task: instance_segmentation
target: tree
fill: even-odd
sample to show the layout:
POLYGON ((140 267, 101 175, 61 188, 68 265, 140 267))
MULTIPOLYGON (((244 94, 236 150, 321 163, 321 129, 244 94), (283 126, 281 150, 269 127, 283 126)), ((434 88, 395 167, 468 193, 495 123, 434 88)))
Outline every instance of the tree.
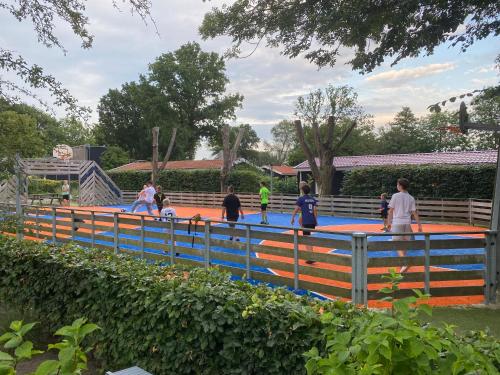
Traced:
POLYGON ((271 144, 266 144, 266 149, 275 157, 278 164, 282 164, 286 162, 290 153, 294 147, 298 146, 298 142, 295 131, 295 126, 293 122, 286 120, 282 120, 270 130, 273 138, 271 144))
POLYGON ((369 72, 382 63, 387 56, 393 58, 392 66, 405 57, 415 57, 423 53, 432 54, 435 48, 441 44, 448 42, 464 51, 477 41, 491 35, 498 35, 500 31, 500 2, 492 0, 456 0, 452 1, 426 0, 405 1, 395 0, 365 1, 361 0, 345 1, 336 0, 330 1, 236 0, 232 5, 215 8, 205 16, 200 32, 205 39, 223 35, 231 37, 233 46, 228 53, 233 56, 241 54, 241 45, 248 42, 257 47, 264 40, 269 47, 283 46, 283 55, 291 57, 302 55, 319 66, 334 65, 343 47, 353 48, 355 57, 349 62, 354 69, 369 72), (465 30, 461 31, 459 27, 465 23, 465 30))
POLYGON ((295 121, 296 133, 303 151, 306 156, 320 195, 330 195, 332 190, 334 171, 333 159, 358 124, 366 121, 369 117, 357 103, 357 95, 351 87, 345 86, 335 87, 329 86, 324 90, 315 90, 305 97, 299 97, 296 104, 296 115, 301 119, 295 121), (312 142, 308 141, 305 134, 306 129, 312 133, 312 142))
POLYGON ((383 154, 404 153, 427 152, 426 148, 422 144, 421 130, 418 125, 418 120, 417 118, 409 107, 403 107, 401 111, 396 114, 394 120, 384 127, 380 129, 379 142, 379 148, 378 153, 383 154))
MULTIPOLYGON (((499 122, 500 106, 500 94, 499 92, 500 86, 486 88, 483 93, 474 98, 471 102, 471 120, 474 122, 488 124, 495 124, 499 122)), ((492 134, 488 132, 476 131, 473 130, 468 133, 473 140, 474 147, 479 150, 496 149, 500 144, 500 135, 497 133, 492 134)))
POLYGON ((101 98, 99 106, 99 122, 96 128, 96 139, 102 143, 116 145, 128 150, 134 159, 148 159, 151 154, 151 129, 156 126, 160 128, 159 152, 164 153, 171 138, 174 127, 178 129, 175 146, 172 152, 172 159, 176 160, 194 157, 196 148, 201 138, 216 136, 225 120, 234 118, 235 109, 241 105, 242 97, 238 94, 224 95, 228 81, 225 72, 225 64, 221 57, 214 53, 203 52, 197 43, 188 43, 172 53, 163 54, 150 65, 148 74, 140 77, 139 82, 125 83, 120 90, 111 90, 101 98))
POLYGON ((237 155, 238 150, 245 131, 245 127, 240 127, 234 143, 231 143, 230 138, 230 129, 229 125, 225 124, 222 129, 222 138, 223 148, 222 152, 223 158, 223 166, 221 170, 221 174, 220 185, 222 193, 226 191, 229 174, 234 165, 237 155))
MULTIPOLYGON (((70 27, 75 35, 80 38, 84 49, 91 48, 93 41, 93 37, 87 29, 89 20, 85 13, 85 1, 81 0, 25 0, 21 1, 0 1, 0 8, 4 9, 19 21, 30 21, 33 25, 34 31, 40 43, 47 47, 58 47, 65 53, 64 47, 55 32, 57 26, 64 23, 70 27)), ((35 93, 40 89, 47 89, 54 98, 54 104, 65 107, 67 111, 75 115, 84 117, 88 114, 89 110, 78 105, 77 99, 72 96, 54 76, 45 73, 39 65, 30 63, 16 52, 0 47, 0 71, 11 72, 16 75, 21 84, 4 77, 0 78, 0 97, 10 102, 18 102, 21 96, 27 96, 36 100, 47 109, 51 107, 35 93)), ((149 11, 151 5, 150 0, 122 0, 128 4, 133 12, 139 14, 144 21, 151 19, 149 11)), ((112 0, 113 5, 117 7, 117 0, 112 0)))
POLYGON ((11 170, 14 164, 15 157, 17 153, 24 158, 37 157, 44 155, 44 149, 43 140, 37 128, 35 119, 26 114, 19 114, 13 111, 4 111, 0 113, 0 170, 11 170))
MULTIPOLYGON (((254 129, 248 124, 242 124, 238 126, 231 126, 229 132, 229 141, 231 145, 235 142, 241 128, 243 128, 244 132, 239 146, 238 151, 236 156, 244 158, 248 160, 254 156, 253 149, 259 145, 260 139, 254 129)), ((209 146, 214 156, 222 153, 223 149, 223 144, 222 133, 218 133, 216 136, 209 138, 209 146)))
POLYGON ((93 135, 92 128, 87 126, 81 121, 73 116, 69 116, 71 117, 66 117, 58 121, 59 127, 59 131, 63 132, 62 139, 62 143, 67 144, 71 146, 75 146, 87 144, 93 144, 95 143, 93 135))
POLYGON ((101 164, 103 169, 106 170, 112 169, 128 163, 130 162, 130 158, 128 152, 117 146, 109 146, 106 150, 101 156, 101 164))

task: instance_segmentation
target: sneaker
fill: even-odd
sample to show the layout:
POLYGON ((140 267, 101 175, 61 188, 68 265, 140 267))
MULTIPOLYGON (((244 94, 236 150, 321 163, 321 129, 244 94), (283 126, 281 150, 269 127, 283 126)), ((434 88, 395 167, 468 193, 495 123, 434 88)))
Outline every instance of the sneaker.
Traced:
POLYGON ((233 237, 231 235, 229 239, 231 241, 233 241, 233 237))
POLYGON ((305 263, 308 264, 313 264, 316 262, 311 260, 306 260, 305 263))
POLYGON ((240 242, 240 238, 236 238, 236 241, 239 242, 240 242))
POLYGON ((266 224, 266 222, 265 221, 261 221, 260 224, 266 224))
POLYGON ((402 266, 400 269, 400 274, 402 274, 408 271, 409 267, 410 266, 402 266))

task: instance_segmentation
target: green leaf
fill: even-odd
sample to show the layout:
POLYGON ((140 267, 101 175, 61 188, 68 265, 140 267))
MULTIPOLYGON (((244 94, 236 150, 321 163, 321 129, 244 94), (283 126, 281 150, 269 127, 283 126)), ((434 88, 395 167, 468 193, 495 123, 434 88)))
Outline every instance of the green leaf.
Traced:
POLYGON ((23 343, 15 349, 15 355, 20 359, 30 359, 32 355, 33 343, 30 341, 26 341, 23 343))
POLYGON ((430 305, 426 304, 422 304, 418 306, 418 310, 421 311, 429 316, 432 316, 432 307, 430 305))
POLYGON ((0 351, 0 361, 13 361, 14 359, 10 354, 0 351))
POLYGON ((380 289, 379 292, 386 294, 394 293, 393 292, 393 290, 392 289, 387 287, 384 287, 380 289))
POLYGON ((8 332, 0 336, 0 343, 6 342, 7 341, 16 336, 15 334, 11 332, 8 332))
POLYGON ((69 363, 73 361, 75 356, 76 348, 72 347, 68 347, 61 350, 60 351, 58 355, 59 361, 63 363, 69 363))
POLYGON ((23 341, 22 337, 18 336, 16 336, 14 337, 5 343, 4 348, 7 349, 13 349, 19 346, 23 341))
POLYGON ((17 332, 21 329, 23 322, 21 321, 14 321, 10 324, 9 328, 14 331, 17 332))
POLYGON ((83 338, 87 335, 101 328, 95 324, 89 323, 90 324, 85 324, 80 330, 80 334, 81 338, 83 338))
POLYGON ((34 374, 35 375, 51 375, 56 374, 60 366, 59 361, 55 360, 47 360, 40 364, 34 374))
POLYGON ((35 322, 33 323, 29 323, 24 325, 20 328, 19 333, 22 337, 23 336, 31 330, 37 323, 35 322))

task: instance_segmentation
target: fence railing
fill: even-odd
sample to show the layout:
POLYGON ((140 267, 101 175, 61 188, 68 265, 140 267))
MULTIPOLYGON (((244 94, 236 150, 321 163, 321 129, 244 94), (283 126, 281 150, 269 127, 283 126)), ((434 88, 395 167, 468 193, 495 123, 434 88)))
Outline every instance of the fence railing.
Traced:
MULTIPOLYGON (((422 218, 434 221, 439 221, 467 223, 473 225, 489 225, 491 210, 491 201, 470 199, 466 200, 452 199, 440 199, 430 198, 428 199, 416 199, 417 207, 422 218)), ((373 197, 345 196, 326 196, 319 199, 318 208, 320 214, 343 216, 370 217, 380 217, 380 199, 373 197)), ((220 207, 225 194, 213 192, 169 192, 165 193, 171 200, 173 205, 208 207, 220 207)), ((270 197, 269 210, 280 212, 291 212, 294 208, 297 199, 297 195, 274 194, 270 197)), ((260 200, 258 194, 242 193, 238 195, 243 206, 248 209, 255 210, 260 210, 260 200)), ((123 198, 126 204, 136 199, 138 192, 130 191, 123 191, 123 198)))
MULTIPOLYGON (((193 220, 178 218, 169 222, 155 221, 151 216, 116 212, 95 211, 67 208, 24 206, 21 233, 28 239, 60 243, 73 242, 86 247, 103 249, 114 253, 155 260, 167 264, 182 264, 205 267, 216 266, 237 276, 296 290, 307 290, 324 296, 349 300, 359 304, 365 304, 380 297, 378 291, 384 283, 380 276, 388 274, 391 267, 413 266, 412 272, 406 273, 398 297, 411 294, 413 288, 423 289, 434 297, 449 298, 452 305, 457 297, 474 298, 475 303, 495 301, 495 267, 496 231, 421 233, 415 241, 390 241, 387 233, 359 233, 312 230, 314 236, 303 236, 300 228, 238 222, 235 228, 229 227, 227 222, 204 220, 194 224, 193 220), (404 257, 397 256, 396 250, 408 251, 404 257)), ((5 207, 6 213, 15 215, 13 207, 5 207)))

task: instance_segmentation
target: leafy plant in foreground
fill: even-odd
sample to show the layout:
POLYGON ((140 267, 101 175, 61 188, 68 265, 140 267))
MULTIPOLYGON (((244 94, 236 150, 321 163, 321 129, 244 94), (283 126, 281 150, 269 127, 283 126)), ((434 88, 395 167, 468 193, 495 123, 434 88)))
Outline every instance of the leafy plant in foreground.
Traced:
POLYGON ((366 311, 363 315, 348 321, 343 320, 329 313, 322 315, 323 331, 326 340, 324 347, 314 347, 305 354, 307 360, 306 367, 308 374, 400 374, 407 373, 411 370, 411 374, 498 374, 498 369, 491 360, 492 354, 488 355, 470 342, 466 342, 455 334, 451 325, 440 328, 421 324, 418 319, 418 313, 432 314, 431 308, 421 302, 429 297, 414 289, 416 295, 396 300, 394 294, 398 291, 402 276, 390 269, 390 275, 385 277, 391 285, 379 291, 388 295, 383 299, 391 303, 391 309, 387 312, 366 311))
MULTIPOLYGON (((56 331, 55 335, 64 337, 61 342, 49 345, 48 350, 55 349, 59 351, 57 360, 47 360, 41 363, 32 375, 81 375, 87 368, 87 354, 91 348, 81 349, 82 342, 85 337, 99 328, 96 324, 86 323, 86 319, 82 318, 76 320, 69 326, 65 326, 56 331)), ((25 324, 21 321, 13 321, 10 326, 11 331, 0 336, 0 343, 4 343, 4 349, 9 352, 0 352, 0 375, 15 375, 17 365, 22 361, 31 359, 35 355, 45 353, 42 351, 33 349, 33 343, 23 338, 37 323, 31 323, 25 324)))

